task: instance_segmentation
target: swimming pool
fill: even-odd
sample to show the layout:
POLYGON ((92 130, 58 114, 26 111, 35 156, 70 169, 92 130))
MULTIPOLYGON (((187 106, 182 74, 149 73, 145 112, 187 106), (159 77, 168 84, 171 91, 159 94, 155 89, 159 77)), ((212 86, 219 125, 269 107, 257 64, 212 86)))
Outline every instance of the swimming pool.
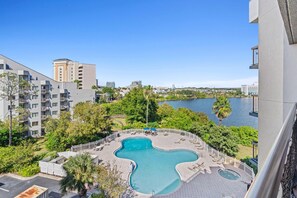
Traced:
POLYGON ((218 172, 221 176, 229 180, 238 180, 240 177, 240 175, 236 172, 232 170, 228 169, 222 170, 224 169, 219 169, 218 172))
POLYGON ((153 148, 151 139, 145 138, 129 138, 122 141, 122 148, 115 153, 116 157, 129 159, 134 161, 137 165, 131 175, 130 180, 130 184, 133 189, 141 193, 148 194, 167 194, 172 192, 178 188, 182 183, 178 173, 175 168, 176 165, 183 162, 187 162, 194 161, 198 159, 198 155, 192 151, 186 150, 175 150, 167 151, 159 149, 153 148))

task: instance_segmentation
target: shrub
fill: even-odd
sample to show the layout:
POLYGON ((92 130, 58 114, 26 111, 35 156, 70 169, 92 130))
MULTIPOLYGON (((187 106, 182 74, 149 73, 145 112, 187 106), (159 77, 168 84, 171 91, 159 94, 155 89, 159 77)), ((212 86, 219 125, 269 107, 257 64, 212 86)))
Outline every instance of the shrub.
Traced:
POLYGON ((29 177, 39 173, 40 172, 40 168, 38 164, 39 163, 33 163, 33 164, 26 166, 20 169, 17 173, 22 176, 25 177, 29 177))

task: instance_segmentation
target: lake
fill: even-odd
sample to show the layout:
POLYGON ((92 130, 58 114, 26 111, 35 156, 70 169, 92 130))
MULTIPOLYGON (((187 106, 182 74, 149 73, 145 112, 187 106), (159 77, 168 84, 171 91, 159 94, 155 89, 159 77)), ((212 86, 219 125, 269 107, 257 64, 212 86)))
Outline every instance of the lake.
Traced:
MULTIPOLYGON (((223 120, 223 125, 230 126, 249 126, 253 127, 257 129, 258 127, 258 118, 256 117, 250 116, 249 113, 252 109, 252 99, 250 98, 230 98, 231 108, 232 106, 232 111, 231 115, 227 118, 223 120)), ((175 101, 168 101, 160 102, 159 104, 167 103, 168 104, 175 108, 180 108, 182 107, 190 109, 193 111, 198 112, 204 112, 209 118, 210 119, 215 122, 218 123, 218 119, 217 118, 212 112, 212 106, 215 100, 214 98, 209 98, 211 99, 195 99, 191 100, 175 101)))

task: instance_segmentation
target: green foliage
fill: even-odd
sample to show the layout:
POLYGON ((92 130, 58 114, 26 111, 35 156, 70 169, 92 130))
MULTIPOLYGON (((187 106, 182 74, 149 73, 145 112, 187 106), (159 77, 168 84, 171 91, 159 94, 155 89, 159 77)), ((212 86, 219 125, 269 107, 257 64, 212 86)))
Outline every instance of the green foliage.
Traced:
POLYGON ((87 190, 86 185, 92 185, 94 181, 94 177, 95 165, 93 164, 91 156, 88 154, 82 154, 74 157, 70 157, 69 159, 63 166, 66 172, 66 177, 63 178, 60 182, 60 188, 63 194, 67 193, 68 190, 76 190, 78 191, 80 196, 82 197, 86 195, 87 190))
POLYGON ((216 100, 213 105, 213 111, 219 120, 219 125, 221 125, 223 119, 227 118, 231 113, 232 111, 231 105, 228 98, 224 96, 220 96, 216 98, 216 100))
POLYGON ((34 156, 34 151, 32 147, 32 145, 22 145, 20 146, 0 147, 0 174, 2 173, 13 172, 17 172, 23 168, 30 165, 37 160, 34 156))
POLYGON ((160 105, 157 112, 159 117, 161 120, 168 117, 172 116, 174 112, 175 111, 173 107, 165 103, 161 105, 160 105))
MULTIPOLYGON (((208 121, 208 119, 206 115, 202 113, 196 113, 186 108, 180 108, 176 110, 175 110, 171 115, 169 114, 161 120, 161 127, 164 128, 175 128, 183 130, 189 131, 193 128, 193 124, 197 122, 198 123, 207 123, 208 121)), ((164 113, 160 115, 162 116, 166 115, 164 113)))
POLYGON ((102 193, 100 194, 93 194, 89 197, 92 198, 106 198, 106 196, 102 193))
POLYGON ((27 166, 22 167, 21 169, 17 171, 18 174, 24 177, 28 177, 38 174, 40 172, 40 168, 38 164, 39 163, 35 163, 31 164, 27 166))
POLYGON ((110 164, 105 167, 101 166, 98 166, 97 169, 97 175, 96 180, 99 184, 101 189, 107 197, 112 198, 116 198, 120 197, 120 195, 124 193, 124 192, 128 187, 125 181, 122 179, 121 172, 118 170, 116 165, 110 165, 110 164))
POLYGON ((232 130, 227 127, 223 126, 215 126, 210 128, 208 143, 213 147, 218 150, 223 152, 230 156, 235 156, 238 151, 237 137, 236 137, 232 131, 232 130))
POLYGON ((238 140, 237 143, 246 146, 252 146, 252 142, 254 141, 258 141, 258 132, 257 130, 253 128, 248 126, 244 126, 238 127, 233 126, 229 128, 233 131, 234 135, 238 137, 237 140, 238 140))
POLYGON ((69 112, 64 112, 61 114, 59 119, 54 119, 50 118, 46 124, 46 147, 51 151, 63 151, 71 147, 71 145, 81 144, 97 140, 105 136, 104 131, 110 131, 111 129, 112 122, 109 116, 107 115, 107 111, 105 107, 101 107, 99 104, 95 104, 87 102, 77 104, 74 109, 74 120, 72 120, 69 112))
POLYGON ((147 102, 148 104, 148 122, 153 122, 157 120, 157 110, 158 106, 154 98, 149 96, 148 101, 144 93, 146 91, 142 88, 134 88, 123 98, 122 103, 123 109, 125 113, 127 116, 127 122, 130 123, 137 122, 141 122, 145 123, 146 119, 146 112, 147 102))
POLYGON ((118 102, 107 103, 100 105, 105 108, 106 108, 106 109, 108 113, 108 115, 119 115, 124 114, 123 108, 122 107, 122 103, 120 101, 116 101, 118 102))

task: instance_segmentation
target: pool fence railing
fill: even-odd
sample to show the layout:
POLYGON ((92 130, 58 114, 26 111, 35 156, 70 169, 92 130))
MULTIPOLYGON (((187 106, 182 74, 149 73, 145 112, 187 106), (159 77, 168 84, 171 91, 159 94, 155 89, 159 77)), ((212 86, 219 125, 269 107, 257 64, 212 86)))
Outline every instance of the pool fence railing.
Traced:
MULTIPOLYGON (((233 157, 231 157, 213 148, 204 142, 201 138, 194 134, 186 131, 175 129, 167 129, 163 128, 161 129, 157 129, 158 134, 159 133, 163 133, 165 132, 178 134, 192 139, 199 142, 202 146, 203 150, 204 150, 218 158, 221 157, 225 160, 223 164, 227 165, 231 165, 236 168, 240 169, 250 176, 252 180, 253 180, 255 176, 253 168, 252 168, 245 163, 233 157)), ((140 133, 144 133, 144 129, 126 129, 128 130, 124 130, 112 133, 112 134, 106 137, 96 141, 87 143, 85 144, 75 145, 71 147, 71 151, 75 152, 79 152, 90 149, 93 149, 108 142, 114 141, 119 135, 124 134, 129 134, 132 132, 140 134, 140 133)))

